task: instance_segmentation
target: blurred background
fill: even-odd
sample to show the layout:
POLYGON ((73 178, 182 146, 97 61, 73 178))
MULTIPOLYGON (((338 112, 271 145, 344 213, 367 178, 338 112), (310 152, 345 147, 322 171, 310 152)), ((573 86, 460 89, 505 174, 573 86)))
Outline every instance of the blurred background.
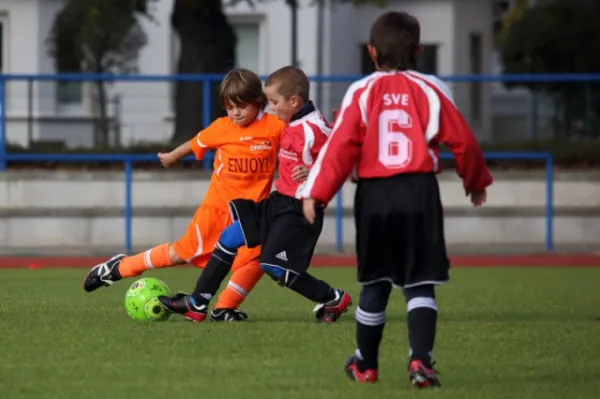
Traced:
MULTIPOLYGON (((0 251, 13 254, 95 254, 138 249, 179 238, 204 193, 210 176, 211 158, 199 163, 188 162, 172 171, 162 171, 154 155, 187 140, 222 113, 214 96, 222 75, 234 66, 248 67, 263 76, 284 65, 297 64, 312 78, 311 96, 325 115, 331 115, 351 82, 373 71, 366 49, 370 26, 381 13, 390 10, 408 11, 421 21, 423 51, 418 70, 441 76, 453 90, 456 101, 483 145, 497 183, 490 190, 488 207, 474 211, 470 206, 452 169, 440 177, 446 216, 446 235, 452 253, 492 252, 597 251, 600 233, 600 89, 600 0, 186 0, 0 0, 0 215, 0 251)), ((347 184, 330 207, 318 251, 352 253, 354 238, 352 211, 354 186, 347 184)), ((452 167, 451 156, 444 166, 452 167)))

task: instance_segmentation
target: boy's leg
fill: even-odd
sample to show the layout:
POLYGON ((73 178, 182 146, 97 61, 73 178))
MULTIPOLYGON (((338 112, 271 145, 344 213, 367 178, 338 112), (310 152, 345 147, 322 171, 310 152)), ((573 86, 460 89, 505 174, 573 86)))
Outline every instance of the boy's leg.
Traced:
POLYGON ((407 304, 407 317, 408 335, 410 348, 409 352, 410 360, 409 371, 413 384, 418 385, 427 386, 431 383, 435 383, 440 384, 438 380, 431 381, 423 374, 432 373, 432 361, 438 311, 435 299, 435 290, 433 285, 429 284, 425 284, 403 289, 407 304))
POLYGON ((357 348, 354 356, 349 359, 346 368, 346 372, 351 379, 361 382, 368 382, 372 383, 377 381, 378 359, 380 345, 386 320, 386 309, 391 291, 392 287, 391 283, 387 281, 381 281, 363 286, 360 296, 359 306, 356 310, 356 332, 357 348))
POLYGON ((187 263, 207 252, 215 245, 216 239, 211 242, 210 238, 214 235, 213 229, 219 229, 221 225, 226 225, 228 216, 226 213, 218 212, 210 207, 200 206, 195 213, 183 236, 173 244, 162 244, 146 251, 132 256, 117 255, 106 262, 94 267, 86 277, 84 281, 84 289, 89 292, 103 286, 108 286, 121 279, 140 275, 147 270, 182 265, 187 263))
MULTIPOLYGON (((222 231, 202 274, 197 280, 196 287, 191 295, 177 295, 173 297, 162 296, 158 298, 164 306, 172 312, 179 313, 195 321, 203 321, 209 304, 233 265, 240 247, 250 244, 255 249, 260 243, 260 227, 256 221, 261 205, 249 200, 234 200, 232 204, 232 212, 236 221, 222 231), (195 313, 200 312, 204 314, 197 317, 186 314, 190 312, 195 313)), ((244 282, 239 277, 244 275, 239 275, 228 284, 229 294, 233 294, 234 298, 229 297, 227 304, 234 307, 227 310, 232 310, 240 304, 262 275, 262 271, 255 266, 255 273, 244 274, 248 277, 244 282)), ((242 250, 244 257, 240 260, 249 263, 252 259, 247 258, 249 252, 256 258, 260 250, 258 248, 253 251, 242 250)), ((238 320, 246 319, 241 312, 234 312, 233 316, 238 320)), ((223 315, 227 321, 232 320, 227 315, 223 315)))
POLYGON ((269 276, 279 284, 318 304, 315 309, 318 321, 332 322, 336 320, 345 312, 351 304, 351 298, 347 293, 332 287, 326 282, 318 279, 311 275, 307 271, 316 245, 322 229, 323 219, 323 213, 321 209, 314 224, 310 225, 304 219, 301 212, 301 202, 295 199, 283 196, 278 196, 273 199, 278 202, 278 210, 288 209, 269 222, 269 228, 265 236, 260 257, 261 267, 269 276))
POLYGON ((122 254, 117 255, 105 262, 95 266, 88 274, 84 280, 84 290, 90 292, 104 286, 110 286, 115 282, 125 278, 135 277, 150 269, 156 269, 185 264, 185 261, 178 256, 175 252, 172 245, 168 243, 164 243, 141 253, 135 255, 129 256, 122 254))
POLYGON ((231 268, 232 272, 230 279, 223 291, 218 296, 214 311, 210 314, 213 320, 218 320, 232 317, 231 310, 236 309, 240 306, 262 277, 264 274, 258 261, 260 254, 261 247, 249 248, 242 246, 239 250, 231 268))

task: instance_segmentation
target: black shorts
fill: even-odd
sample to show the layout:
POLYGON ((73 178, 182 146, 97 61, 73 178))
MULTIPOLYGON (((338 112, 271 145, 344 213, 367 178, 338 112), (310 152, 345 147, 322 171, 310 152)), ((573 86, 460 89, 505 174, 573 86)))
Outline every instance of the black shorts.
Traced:
POLYGON ((315 223, 311 225, 304 218, 302 210, 302 202, 298 199, 283 195, 274 191, 267 199, 257 203, 251 200, 237 199, 230 202, 230 209, 233 220, 239 221, 243 231, 246 245, 251 248, 262 245, 260 259, 260 263, 274 265, 298 273, 304 272, 308 268, 323 226, 323 210, 318 208, 315 223))
POLYGON ((447 255, 444 235, 443 212, 437 179, 434 174, 405 174, 383 179, 361 179, 358 183, 355 200, 356 243, 358 262, 358 280, 360 284, 368 284, 380 281, 389 281, 398 287, 409 287, 427 284, 441 284, 449 279, 449 261, 447 255))

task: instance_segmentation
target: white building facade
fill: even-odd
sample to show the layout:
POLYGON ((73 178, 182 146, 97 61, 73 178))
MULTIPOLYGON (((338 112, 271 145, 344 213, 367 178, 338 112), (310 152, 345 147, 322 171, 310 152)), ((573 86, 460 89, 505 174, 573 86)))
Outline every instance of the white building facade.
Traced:
MULTIPOLYGON (((389 10, 403 10, 415 15, 421 22, 424 51, 421 70, 445 76, 455 75, 490 74, 494 69, 492 30, 493 21, 492 0, 389 0, 385 7, 369 5, 356 7, 327 0, 320 6, 311 0, 301 0, 298 15, 298 57, 300 66, 310 75, 358 75, 366 73, 369 65, 364 49, 372 22, 382 13, 389 10)), ((63 141, 72 147, 92 145, 93 91, 88 83, 71 83, 12 81, 7 85, 7 141, 23 145, 40 141, 63 141)), ((47 39, 55 15, 61 7, 62 0, 0 0, 0 70, 6 74, 54 74, 53 60, 48 54, 47 39)), ((225 9, 238 35, 237 63, 264 75, 291 62, 291 46, 290 11, 283 0, 256 2, 253 8, 244 1, 225 9)), ((173 82, 159 82, 121 82, 111 85, 109 109, 119 127, 119 141, 124 145, 139 142, 167 141, 172 133, 173 99, 173 82)), ((139 60, 139 74, 168 75, 174 73, 177 59, 178 43, 170 24, 172 0, 159 0, 154 9, 154 21, 143 21, 149 43, 142 50, 139 60)), ((457 102, 481 140, 490 139, 492 132, 491 100, 493 88, 491 84, 457 83, 452 85, 457 102)), ((337 106, 350 82, 314 84, 312 96, 327 116, 337 106)))

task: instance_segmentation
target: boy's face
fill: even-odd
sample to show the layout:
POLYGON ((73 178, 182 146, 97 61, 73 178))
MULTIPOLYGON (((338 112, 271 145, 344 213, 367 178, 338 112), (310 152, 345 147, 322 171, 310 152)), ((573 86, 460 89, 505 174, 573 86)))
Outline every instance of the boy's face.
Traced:
POLYGON ((266 86, 265 91, 271 111, 281 120, 287 123, 289 123, 294 115, 302 105, 300 99, 296 96, 292 96, 288 99, 279 93, 278 84, 266 86))
POLYGON ((242 127, 246 126, 255 120, 259 111, 257 107, 251 104, 229 104, 225 107, 228 117, 231 118, 233 122, 242 127))

